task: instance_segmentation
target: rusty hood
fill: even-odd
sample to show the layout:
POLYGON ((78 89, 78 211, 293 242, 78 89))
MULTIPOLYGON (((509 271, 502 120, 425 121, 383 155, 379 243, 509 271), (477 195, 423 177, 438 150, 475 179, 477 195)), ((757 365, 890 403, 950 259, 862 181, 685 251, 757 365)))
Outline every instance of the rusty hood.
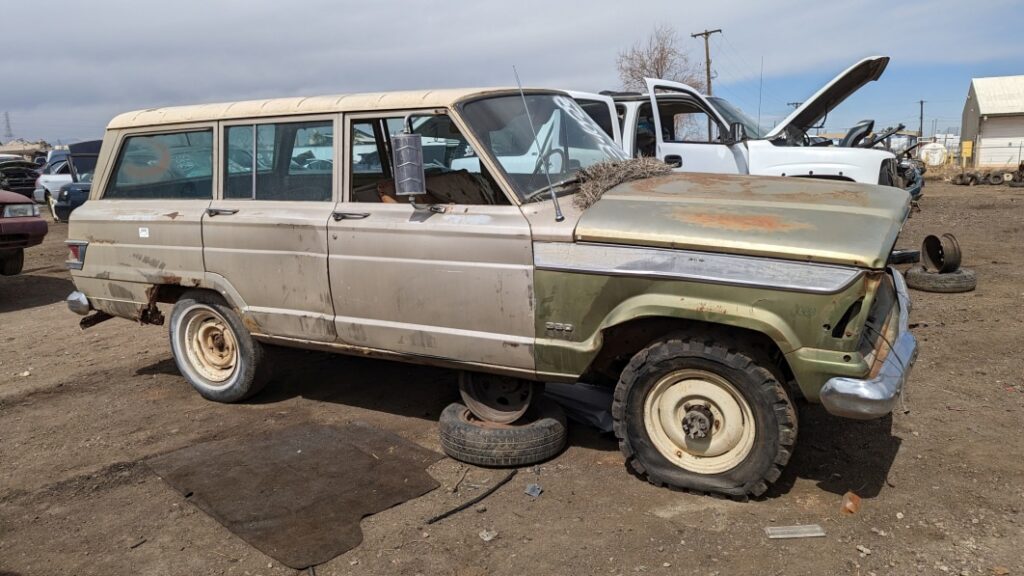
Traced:
POLYGON ((875 269, 883 268, 909 211, 909 194, 898 188, 832 181, 774 177, 757 177, 691 173, 670 175, 625 183, 610 190, 583 214, 576 227, 576 241, 630 245, 677 248, 856 266, 875 269))

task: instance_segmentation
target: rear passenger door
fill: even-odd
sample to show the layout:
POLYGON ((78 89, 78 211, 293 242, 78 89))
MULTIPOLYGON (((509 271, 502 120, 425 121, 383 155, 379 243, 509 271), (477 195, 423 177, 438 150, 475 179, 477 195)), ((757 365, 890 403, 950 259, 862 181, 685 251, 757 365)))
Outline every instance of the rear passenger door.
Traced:
POLYGON ((270 336, 328 342, 335 340, 333 309, 327 272, 327 224, 335 202, 336 178, 335 116, 321 117, 223 123, 221 127, 221 176, 219 193, 203 216, 203 240, 206 271, 224 278, 245 305, 244 316, 251 332, 270 336))

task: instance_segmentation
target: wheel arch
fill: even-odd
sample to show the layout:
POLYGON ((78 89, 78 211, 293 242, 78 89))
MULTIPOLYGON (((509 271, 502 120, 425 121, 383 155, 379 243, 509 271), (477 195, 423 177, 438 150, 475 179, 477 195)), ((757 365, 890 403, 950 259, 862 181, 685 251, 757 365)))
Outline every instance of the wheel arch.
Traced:
POLYGON ((605 326, 600 330, 600 346, 580 379, 614 386, 618 376, 635 354, 658 340, 682 336, 687 337, 700 336, 733 343, 773 368, 777 379, 798 394, 798 389, 791 385, 794 381, 794 374, 785 357, 785 350, 769 333, 775 331, 755 322, 731 323, 702 319, 676 314, 648 314, 633 316, 605 326))

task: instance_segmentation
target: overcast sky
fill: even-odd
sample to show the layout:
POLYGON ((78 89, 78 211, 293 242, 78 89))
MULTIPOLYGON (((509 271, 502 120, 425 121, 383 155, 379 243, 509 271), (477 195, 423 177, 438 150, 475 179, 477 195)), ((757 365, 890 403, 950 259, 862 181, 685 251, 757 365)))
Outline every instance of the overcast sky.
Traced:
POLYGON ((829 118, 827 129, 840 130, 865 117, 886 125, 902 121, 916 129, 919 99, 926 100, 926 133, 935 119, 940 131, 957 125, 971 76, 1024 74, 1024 5, 1018 0, 847 0, 840 2, 781 0, 724 0, 697 2, 675 0, 562 2, 555 0, 482 1, 478 0, 364 0, 360 2, 329 0, 177 0, 170 2, 50 0, 44 3, 5 1, 0 16, 0 112, 9 111, 15 136, 66 142, 100 137, 107 122, 118 112, 148 107, 270 97, 416 88, 513 85, 512 65, 516 65, 526 86, 595 90, 619 87, 614 63, 618 52, 646 36, 658 22, 674 26, 695 61, 703 61, 703 44, 688 34, 708 28, 723 28, 724 34, 711 37, 715 92, 734 101, 754 117, 760 103, 762 122, 769 125, 787 113, 787 102, 803 100, 842 69, 866 55, 883 54, 893 57, 885 76, 848 101, 829 118))

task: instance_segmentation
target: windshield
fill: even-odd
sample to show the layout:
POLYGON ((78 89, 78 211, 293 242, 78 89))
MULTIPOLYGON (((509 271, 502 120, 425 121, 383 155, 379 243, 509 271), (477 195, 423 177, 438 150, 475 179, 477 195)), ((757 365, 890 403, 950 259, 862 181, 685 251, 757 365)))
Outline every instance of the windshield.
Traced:
POLYGON ((727 101, 718 97, 708 97, 707 99, 712 103, 726 120, 730 126, 735 123, 739 122, 743 125, 749 138, 754 139, 760 139, 764 137, 757 122, 727 101))
POLYGON ((80 156, 75 156, 72 160, 79 182, 91 182, 97 161, 97 156, 87 155, 80 156))
MULTIPOLYGON (((461 113, 470 128, 497 162, 520 198, 525 201, 535 197, 549 185, 572 180, 581 169, 606 160, 625 160, 625 154, 570 97, 556 94, 526 94, 525 99, 530 114, 524 106, 523 96, 515 94, 476 100, 463 105, 461 113)), ((555 190, 563 193, 569 190, 555 190)))

